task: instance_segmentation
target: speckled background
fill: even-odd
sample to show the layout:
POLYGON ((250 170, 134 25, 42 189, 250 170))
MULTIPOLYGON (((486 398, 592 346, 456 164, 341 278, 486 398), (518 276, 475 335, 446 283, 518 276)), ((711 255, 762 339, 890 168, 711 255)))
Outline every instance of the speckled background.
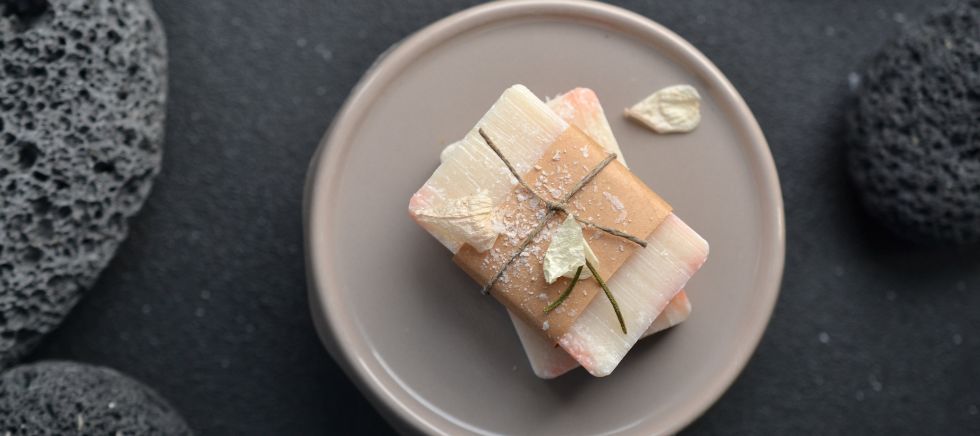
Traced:
MULTIPOLYGON (((171 76, 164 167, 144 210, 132 223, 132 233, 106 272, 64 324, 33 357, 69 358, 110 366, 152 385, 178 408, 199 434, 377 434, 390 430, 322 349, 314 333, 307 307, 302 248, 301 201, 306 165, 325 128, 356 81, 379 53, 413 31, 471 3, 462 1, 156 0, 168 34, 171 76)), ((650 17, 687 38, 718 65, 745 97, 770 141, 783 184, 787 223, 787 261, 783 290, 767 334, 745 372, 715 407, 689 429, 690 434, 906 433, 959 434, 980 433, 980 249, 917 248, 894 240, 865 217, 848 185, 843 166, 842 113, 862 66, 884 41, 937 3, 915 0, 847 1, 637 1, 617 2, 650 17)))

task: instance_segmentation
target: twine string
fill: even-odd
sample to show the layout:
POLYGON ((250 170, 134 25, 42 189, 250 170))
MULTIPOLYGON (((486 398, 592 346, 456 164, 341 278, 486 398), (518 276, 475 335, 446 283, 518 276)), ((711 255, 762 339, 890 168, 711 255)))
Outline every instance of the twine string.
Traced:
POLYGON ((491 279, 483 288, 481 292, 486 295, 497 281, 501 278, 508 268, 527 248, 543 230, 551 219, 559 212, 563 213, 590 227, 598 229, 611 235, 625 239, 645 248, 648 244, 644 240, 625 232, 600 225, 577 217, 568 210, 567 205, 568 201, 580 191, 617 157, 615 153, 610 153, 599 163, 557 202, 549 200, 539 194, 527 183, 484 130, 481 127, 478 131, 485 142, 505 165, 521 186, 547 205, 548 212, 540 222, 522 242, 515 253, 491 279))

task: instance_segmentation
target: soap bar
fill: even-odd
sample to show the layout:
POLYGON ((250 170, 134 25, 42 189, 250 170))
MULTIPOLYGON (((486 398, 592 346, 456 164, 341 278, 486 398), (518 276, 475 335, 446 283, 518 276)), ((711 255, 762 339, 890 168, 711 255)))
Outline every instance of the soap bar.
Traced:
MULTIPOLYGON (((593 298, 583 312, 556 342, 593 375, 604 376, 612 372, 635 342, 648 328, 707 258, 708 244, 673 214, 669 214, 647 240, 651 246, 636 252, 608 282, 620 303, 630 333, 625 335, 619 330, 618 321, 607 300, 593 298)), ((454 253, 465 246, 466 235, 462 235, 447 226, 419 220, 419 211, 484 191, 493 202, 502 202, 514 189, 516 182, 505 166, 482 141, 475 126, 461 141, 450 146, 443 152, 441 165, 420 190, 411 198, 409 214, 454 253)), ((545 153, 552 143, 569 128, 567 124, 522 85, 509 88, 477 124, 488 133, 521 174, 526 174, 545 153)))

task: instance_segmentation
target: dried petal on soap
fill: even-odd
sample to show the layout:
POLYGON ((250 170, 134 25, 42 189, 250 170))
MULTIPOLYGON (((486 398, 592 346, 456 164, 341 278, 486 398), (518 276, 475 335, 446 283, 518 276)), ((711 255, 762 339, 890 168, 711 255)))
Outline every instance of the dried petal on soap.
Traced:
POLYGON ((689 132, 697 127, 701 119, 700 110, 700 97, 696 89, 689 85, 676 85, 661 89, 625 111, 627 116, 641 122, 658 133, 689 132))
POLYGON ((417 215, 422 220, 445 228, 453 234, 460 235, 462 240, 476 249, 480 252, 484 252, 492 248, 498 234, 495 224, 493 201, 485 191, 481 191, 473 195, 447 200, 442 205, 421 210, 417 215))
MULTIPOLYGON (((586 259, 598 268, 599 261, 584 237, 581 225, 573 217, 568 216, 552 235, 551 241, 544 257, 543 266, 545 277, 547 283, 554 283, 557 278, 562 276, 572 278, 579 267, 585 266, 586 259)), ((591 277, 591 273, 587 269, 583 269, 580 279, 591 277)))

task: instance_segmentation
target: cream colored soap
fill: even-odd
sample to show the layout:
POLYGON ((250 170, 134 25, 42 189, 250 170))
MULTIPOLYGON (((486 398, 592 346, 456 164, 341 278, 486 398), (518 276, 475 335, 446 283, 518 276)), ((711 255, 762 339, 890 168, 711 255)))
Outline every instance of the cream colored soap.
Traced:
MULTIPOLYGON (((446 205, 485 190, 496 208, 514 188, 517 182, 502 162, 482 140, 477 132, 482 127, 521 174, 527 173, 569 124, 522 86, 517 85, 508 89, 462 140, 444 151, 441 157, 442 163, 409 202, 409 213, 422 226, 454 253, 471 237, 457 230, 457 225, 444 221, 433 223, 421 216, 423 211, 444 210, 446 205)), ((622 308, 629 334, 624 336, 608 301, 600 298, 594 299, 559 342, 564 351, 595 376, 608 375, 666 307, 704 260, 707 254, 707 244, 672 213, 648 240, 649 246, 630 258, 608 282, 622 308)), ((540 325, 532 327, 538 332, 547 327, 540 325)))
POLYGON ((626 110, 627 116, 642 123, 656 132, 661 133, 689 132, 695 129, 699 124, 701 119, 700 108, 700 96, 695 88, 689 85, 676 85, 661 89, 626 110))

